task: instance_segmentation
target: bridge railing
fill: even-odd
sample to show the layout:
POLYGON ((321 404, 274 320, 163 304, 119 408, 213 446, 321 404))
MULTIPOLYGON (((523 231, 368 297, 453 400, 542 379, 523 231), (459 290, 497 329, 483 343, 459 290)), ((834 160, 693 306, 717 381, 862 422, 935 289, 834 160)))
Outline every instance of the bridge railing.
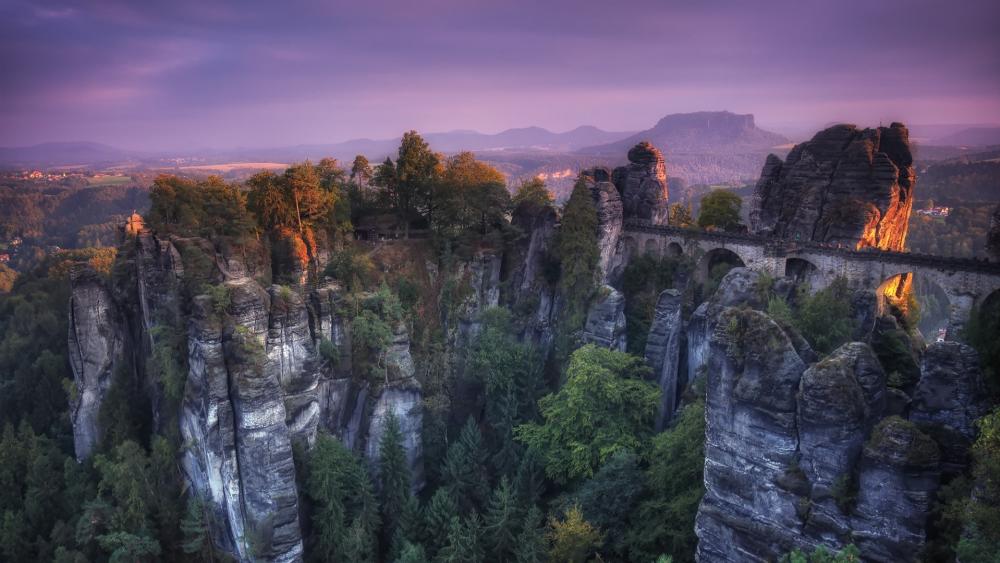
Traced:
POLYGON ((743 233, 731 233, 716 231, 706 231, 654 224, 650 221, 631 219, 624 222, 625 231, 738 244, 748 244, 765 247, 768 251, 780 255, 794 254, 805 251, 841 256, 854 260, 889 262, 918 266, 927 266, 943 270, 980 272, 1000 275, 1000 262, 991 262, 985 259, 948 257, 933 255, 882 250, 875 248, 857 250, 830 243, 784 239, 743 233))

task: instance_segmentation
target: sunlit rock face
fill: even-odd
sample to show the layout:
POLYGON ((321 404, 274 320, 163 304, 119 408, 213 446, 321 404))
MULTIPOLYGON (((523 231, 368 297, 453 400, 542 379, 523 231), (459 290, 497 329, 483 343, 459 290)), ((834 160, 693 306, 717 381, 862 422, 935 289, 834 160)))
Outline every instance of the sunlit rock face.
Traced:
POLYGON ((658 225, 666 225, 668 220, 669 204, 669 195, 665 162, 662 153, 649 142, 643 141, 628 151, 629 165, 614 169, 612 178, 621 195, 624 219, 637 219, 651 222, 658 225))
POLYGON ((784 238, 829 242, 859 249, 871 247, 900 251, 904 249, 916 178, 906 127, 898 122, 890 126, 862 130, 853 125, 837 125, 817 133, 811 140, 795 146, 784 161, 774 155, 768 156, 756 187, 751 213, 751 228, 754 233, 784 238))

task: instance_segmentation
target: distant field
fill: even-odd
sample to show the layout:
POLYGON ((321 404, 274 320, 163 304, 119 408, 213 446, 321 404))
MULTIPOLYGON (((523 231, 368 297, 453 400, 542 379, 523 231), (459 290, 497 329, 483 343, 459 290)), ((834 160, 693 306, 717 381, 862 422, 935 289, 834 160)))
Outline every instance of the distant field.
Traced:
POLYGON ((105 186, 126 184, 131 182, 132 178, 129 176, 96 175, 95 175, 86 179, 91 186, 105 186))
POLYGON ((183 166, 178 169, 183 170, 201 170, 225 173, 236 170, 247 169, 281 170, 287 168, 288 164, 283 163, 265 162, 238 162, 234 163, 212 164, 183 166))

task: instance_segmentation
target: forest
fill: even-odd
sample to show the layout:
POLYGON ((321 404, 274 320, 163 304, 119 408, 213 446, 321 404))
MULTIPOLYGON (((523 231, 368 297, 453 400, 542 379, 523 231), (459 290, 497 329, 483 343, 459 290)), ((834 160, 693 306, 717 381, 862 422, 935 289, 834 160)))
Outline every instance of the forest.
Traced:
MULTIPOLYGON (((582 176, 560 209, 540 180, 524 181, 511 196, 500 173, 468 152, 448 157, 434 152, 415 131, 402 137, 397 157, 373 166, 359 155, 348 168, 331 159, 294 165, 283 173, 261 172, 242 184, 159 176, 152 185, 146 223, 156 233, 237 248, 270 266, 261 285, 278 285, 277 296, 290 302, 300 279, 336 279, 345 287, 344 310, 350 317, 351 374, 374 388, 389 382, 385 352, 400 324, 408 330, 422 397, 423 486, 415 490, 398 419, 389 417, 373 464, 328 433, 294 447, 294 472, 307 561, 474 562, 694 561, 695 518, 704 490, 705 392, 703 379, 691 382, 671 423, 659 433, 654 426, 661 393, 641 355, 659 293, 671 287, 684 291, 687 310, 708 299, 732 265, 717 267, 699 288, 686 283, 694 267, 686 258, 640 257, 622 273, 629 333, 627 351, 609 350, 579 340, 588 306, 601 292, 594 275, 598 257, 595 204, 582 176), (550 355, 523 336, 535 306, 502 287, 504 306, 483 311, 478 330, 463 342, 452 329, 469 287, 460 277, 444 275, 483 250, 508 248, 527 235, 520 225, 550 212, 561 218, 541 279, 565 297, 550 355), (353 237, 363 224, 399 244, 379 246, 353 237), (433 284, 417 274, 430 264, 442 273, 433 284)), ((174 428, 152 420, 144 383, 117 372, 99 412, 102 434, 98 451, 82 463, 75 460, 69 411, 75 397, 67 345, 70 271, 84 263, 113 287, 134 286, 136 273, 126 245, 53 254, 17 278, 10 293, 0 298, 0 553, 7 561, 225 561, 213 544, 205 504, 185 489, 178 458, 188 446, 174 428)), ((930 542, 928 561, 960 555, 962 562, 996 561, 1000 509, 968 496, 973 480, 994 496, 1000 491, 1000 410, 983 419, 971 474, 953 481, 936 500, 934 516, 940 534, 930 542)), ((181 248, 185 274, 180 321, 162 326, 149 370, 154 383, 166 390, 159 412, 176 417, 187 371, 186 323, 204 307, 222 325, 232 322, 233 294, 211 277, 207 256, 193 244, 181 248)), ((824 290, 766 294, 767 311, 776 321, 795 328, 819 354, 829 354, 851 338, 853 320, 847 284, 838 281, 824 290)), ((696 218, 681 204, 671 209, 672 223, 739 231, 741 201, 721 190, 705 197, 696 218)), ((981 311, 968 333, 988 365, 998 366, 996 311, 981 311)), ((788 553, 790 562, 858 561, 856 547, 840 552, 788 553)), ((325 339, 318 351, 334 370, 344 352, 325 339)), ((246 341, 227 352, 257 362, 262 351, 246 341)), ((916 331, 917 317, 898 314, 901 331, 916 331)), ((253 536, 249 551, 264 550, 270 538, 253 536)), ((988 372, 994 400, 1000 390, 999 374, 988 372)))

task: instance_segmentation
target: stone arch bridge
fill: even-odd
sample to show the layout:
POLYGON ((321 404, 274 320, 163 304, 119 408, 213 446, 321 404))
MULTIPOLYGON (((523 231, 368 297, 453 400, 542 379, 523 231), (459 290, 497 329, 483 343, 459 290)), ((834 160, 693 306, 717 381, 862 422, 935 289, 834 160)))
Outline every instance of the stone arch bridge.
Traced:
POLYGON ((949 301, 948 335, 954 339, 969 318, 973 307, 980 305, 1000 290, 1000 263, 976 259, 955 258, 871 249, 859 250, 809 241, 794 241, 743 234, 698 231, 631 220, 625 222, 621 239, 626 257, 646 253, 662 256, 688 256, 697 261, 696 275, 704 279, 715 260, 735 257, 746 267, 777 277, 789 275, 808 281, 814 289, 821 289, 839 277, 844 277, 852 288, 876 290, 902 274, 912 274, 935 283, 944 291, 949 301))

